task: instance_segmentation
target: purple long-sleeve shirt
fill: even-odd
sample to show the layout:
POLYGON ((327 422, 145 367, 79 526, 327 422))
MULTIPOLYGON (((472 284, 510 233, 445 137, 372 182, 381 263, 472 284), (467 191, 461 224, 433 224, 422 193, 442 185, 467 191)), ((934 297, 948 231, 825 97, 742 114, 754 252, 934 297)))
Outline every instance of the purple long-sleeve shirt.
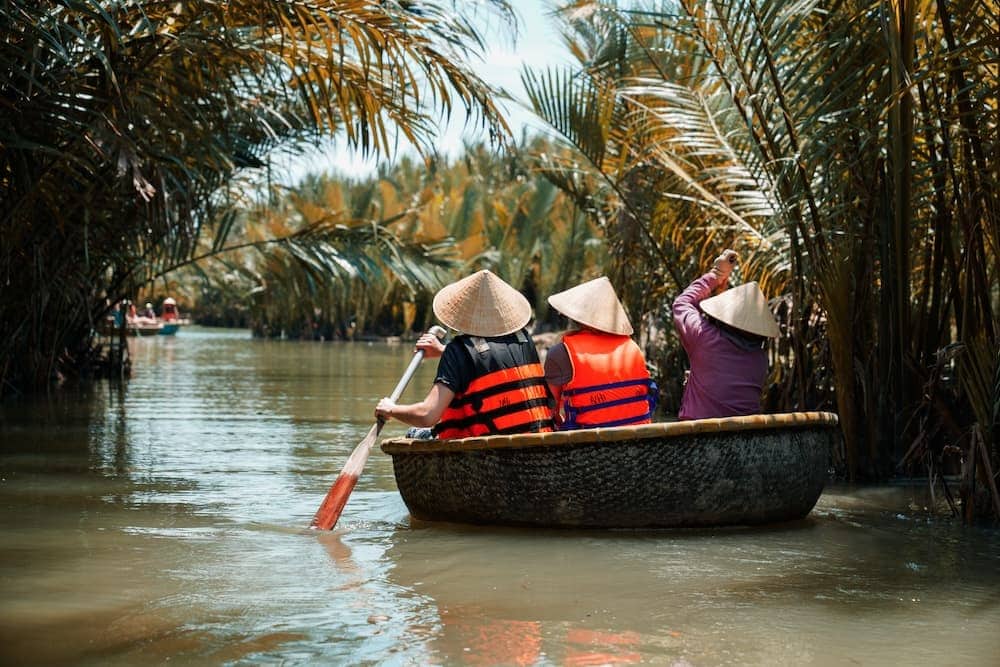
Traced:
POLYGON ((755 414, 760 412, 760 398, 768 367, 767 355, 764 349, 755 347, 724 331, 709 320, 699 308, 699 303, 710 296, 718 285, 718 277, 711 271, 694 281, 673 302, 674 323, 690 361, 691 371, 685 386, 678 417, 682 420, 755 414))

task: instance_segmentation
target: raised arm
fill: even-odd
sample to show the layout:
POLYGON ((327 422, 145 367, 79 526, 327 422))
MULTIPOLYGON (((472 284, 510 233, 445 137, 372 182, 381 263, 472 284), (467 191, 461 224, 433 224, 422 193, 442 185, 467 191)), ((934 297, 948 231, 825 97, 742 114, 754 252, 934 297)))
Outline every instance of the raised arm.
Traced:
POLYGON ((700 302, 712 295, 715 290, 720 287, 725 288, 728 284, 729 276, 738 263, 738 257, 735 251, 727 249, 715 260, 712 269, 691 283, 674 301, 672 311, 675 325, 683 341, 688 339, 698 331, 702 325, 702 319, 699 307, 700 302))

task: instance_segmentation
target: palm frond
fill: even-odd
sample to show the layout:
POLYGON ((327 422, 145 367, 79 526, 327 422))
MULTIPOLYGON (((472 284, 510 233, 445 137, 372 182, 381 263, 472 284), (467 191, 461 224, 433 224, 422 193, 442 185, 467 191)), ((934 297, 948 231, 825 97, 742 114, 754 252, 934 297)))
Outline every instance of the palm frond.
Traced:
MULTIPOLYGON (((494 93, 468 61, 483 53, 482 23, 443 0, 422 2, 419 7, 354 0, 303 2, 240 0, 226 3, 80 2, 73 0, 13 0, 0 7, 0 94, 10 102, 0 114, 0 230, 3 236, 0 271, 10 276, 9 289, 25 296, 0 313, 0 335, 54 347, 34 358, 0 362, 5 377, 34 376, 27 384, 53 375, 60 350, 87 338, 91 315, 109 307, 105 300, 134 294, 151 278, 206 251, 223 248, 234 227, 232 210, 243 197, 229 186, 243 171, 270 168, 273 153, 315 141, 323 133, 337 133, 362 152, 388 153, 404 138, 430 155, 438 113, 463 112, 502 142, 509 131, 494 102, 494 93), (69 323, 57 334, 51 324, 75 310, 56 305, 63 299, 84 299, 87 317, 69 323), (7 326, 25 320, 38 323, 34 330, 7 326), (46 276, 47 285, 40 285, 33 276, 46 276)), ((511 17, 508 3, 498 0, 482 5, 504 22, 511 17)))

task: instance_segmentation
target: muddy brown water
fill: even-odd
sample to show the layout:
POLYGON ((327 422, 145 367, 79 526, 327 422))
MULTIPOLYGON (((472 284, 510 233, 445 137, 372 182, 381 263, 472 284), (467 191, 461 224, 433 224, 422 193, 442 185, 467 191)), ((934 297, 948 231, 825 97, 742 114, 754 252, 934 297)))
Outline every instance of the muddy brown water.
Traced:
MULTIPOLYGON (((963 527, 925 510, 930 501, 923 487, 828 488, 808 520, 764 528, 687 531, 535 531, 412 522, 395 488, 390 459, 376 449, 334 532, 319 534, 304 530, 342 463, 368 430, 377 398, 390 392, 410 359, 409 345, 252 341, 246 332, 188 328, 176 336, 132 340, 136 374, 123 389, 99 384, 91 390, 0 406, 0 664, 163 664, 599 665, 604 664, 722 665, 1000 665, 1000 531, 963 527)), ((420 398, 433 376, 433 361, 422 366, 403 400, 420 398)), ((404 428, 393 422, 384 435, 401 435, 404 428)))

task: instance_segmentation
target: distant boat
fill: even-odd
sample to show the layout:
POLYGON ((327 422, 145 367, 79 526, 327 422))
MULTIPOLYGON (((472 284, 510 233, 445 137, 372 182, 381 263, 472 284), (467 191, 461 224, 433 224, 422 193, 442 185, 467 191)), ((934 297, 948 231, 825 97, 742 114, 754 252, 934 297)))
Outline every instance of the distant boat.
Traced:
POLYGON ((134 322, 130 324, 128 332, 130 335, 149 336, 157 335, 164 336, 171 336, 176 334, 182 324, 180 321, 175 320, 171 321, 158 321, 152 322, 148 321, 142 322, 134 322))
POLYGON ((181 327, 180 322, 158 322, 154 323, 149 323, 129 325, 128 333, 132 336, 173 336, 181 327))
POLYGON ((829 455, 839 435, 837 415, 823 411, 656 423, 644 425, 516 435, 500 435, 452 440, 388 439, 381 446, 392 458, 397 486, 412 516, 420 520, 481 524, 592 528, 694 527, 761 524, 801 519, 812 510, 827 480, 829 455))
MULTIPOLYGON (((125 335, 146 337, 159 335, 168 336, 175 335, 182 325, 183 321, 170 321, 166 322, 144 318, 139 318, 128 321, 125 326, 125 335)), ((120 332, 114 322, 109 320, 99 327, 99 334, 106 336, 117 336, 120 332)))

